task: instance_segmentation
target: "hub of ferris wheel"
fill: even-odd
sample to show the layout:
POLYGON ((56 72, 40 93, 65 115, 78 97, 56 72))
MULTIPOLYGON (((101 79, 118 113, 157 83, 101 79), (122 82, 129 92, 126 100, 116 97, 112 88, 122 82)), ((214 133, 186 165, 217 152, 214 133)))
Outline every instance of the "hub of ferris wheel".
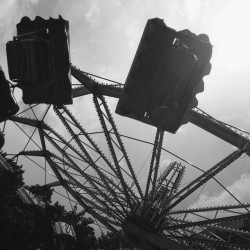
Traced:
MULTIPOLYGON (((218 246, 233 249, 238 247, 236 243, 227 242, 223 234, 216 234, 216 230, 221 230, 226 222, 248 218, 249 213, 240 215, 212 219, 204 218, 200 221, 190 222, 186 220, 187 211, 172 211, 178 204, 244 153, 250 154, 249 140, 242 137, 230 127, 212 119, 207 115, 192 111, 198 104, 196 95, 204 90, 203 78, 210 73, 211 67, 212 46, 207 35, 203 34, 197 35, 187 30, 177 31, 166 26, 162 20, 157 18, 148 20, 124 86, 120 88, 109 85, 105 86, 93 80, 86 74, 71 65, 69 47, 69 23, 61 17, 47 20, 37 17, 33 21, 25 16, 17 26, 17 35, 7 45, 7 55, 10 83, 5 77, 2 70, 1 75, 0 121, 11 120, 20 122, 27 125, 39 127, 44 149, 42 152, 29 152, 36 156, 44 156, 55 171, 59 181, 70 193, 91 215, 111 229, 117 232, 116 227, 120 227, 125 235, 127 240, 140 247, 150 246, 159 249, 214 249, 218 246), (181 181, 186 168, 181 163, 173 162, 159 175, 159 168, 164 132, 176 133, 179 128, 188 121, 192 122, 235 146, 239 149, 202 174, 186 186, 180 189, 181 181), (157 129, 145 192, 143 193, 134 173, 133 169, 105 101, 104 95, 115 97, 119 99, 116 109, 117 114, 151 125, 157 129), (61 152, 66 160, 57 158, 57 160, 67 164, 82 174, 96 189, 90 194, 107 207, 105 203, 108 198, 108 194, 99 189, 98 185, 108 187, 108 192, 115 197, 116 201, 109 199, 109 203, 117 207, 114 216, 123 218, 119 222, 106 219, 94 211, 90 204, 96 209, 99 208, 91 200, 87 206, 71 186, 83 187, 66 171, 60 170, 69 179, 65 181, 58 172, 59 167, 50 157, 56 157, 45 150, 44 141, 46 137, 61 152), (95 106, 105 134, 115 167, 106 159, 104 155, 64 105, 71 105, 75 96, 92 93, 95 106), (54 104, 54 110, 82 152, 77 151, 55 131, 44 123, 40 123, 14 116, 19 109, 11 94, 11 89, 16 87, 21 88, 23 95, 23 103, 28 104, 54 104), (84 135, 95 150, 118 177, 120 181, 116 188, 123 191, 123 195, 117 196, 112 188, 116 185, 110 178, 102 173, 72 129, 70 123, 80 130, 79 134, 84 135), (43 130, 48 131, 63 142, 93 167, 102 179, 103 184, 82 172, 78 167, 43 130), (121 151, 138 192, 137 196, 126 182, 120 167, 120 161, 117 157, 115 146, 121 151), (82 89, 72 89, 71 82, 71 74, 84 85, 82 89), (95 194, 95 190, 103 195, 104 200, 100 200, 95 194), (177 218, 173 219, 171 215, 184 215, 183 219, 177 218), (116 137, 116 143, 110 136, 110 130, 116 137), (123 207, 123 200, 125 196, 128 204, 123 207), (186 229, 197 226, 198 230, 186 229), (120 214, 121 206, 124 213, 120 214)), ((217 207, 206 209, 193 209, 191 213, 210 211, 218 212, 250 207, 241 205, 235 206, 217 207)), ((240 234, 239 229, 231 230, 226 228, 227 236, 233 233, 240 234)), ((0 147, 5 143, 2 131, 0 137, 0 147)))

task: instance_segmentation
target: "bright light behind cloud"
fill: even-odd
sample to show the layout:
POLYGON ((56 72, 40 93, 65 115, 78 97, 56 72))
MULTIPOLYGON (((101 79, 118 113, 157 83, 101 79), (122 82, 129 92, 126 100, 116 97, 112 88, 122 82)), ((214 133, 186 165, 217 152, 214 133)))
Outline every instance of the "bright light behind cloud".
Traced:
POLYGON ((220 12, 213 18, 211 31, 212 39, 214 46, 213 63, 214 67, 222 67, 231 70, 246 69, 250 67, 249 53, 250 35, 250 31, 245 29, 250 22, 249 8, 250 10, 250 1, 246 0, 240 1, 232 1, 220 12))

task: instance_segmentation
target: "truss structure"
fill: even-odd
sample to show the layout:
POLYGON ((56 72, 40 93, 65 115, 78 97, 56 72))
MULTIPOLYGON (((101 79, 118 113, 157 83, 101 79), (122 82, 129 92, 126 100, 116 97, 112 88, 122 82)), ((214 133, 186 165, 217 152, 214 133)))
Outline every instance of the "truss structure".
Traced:
MULTIPOLYGON (((75 116, 65 105, 60 109, 55 106, 37 105, 30 106, 9 119, 4 125, 7 129, 8 124, 16 124, 28 137, 28 141, 23 149, 13 156, 18 160, 23 159, 30 160, 44 170, 46 179, 45 185, 52 187, 63 187, 66 191, 65 197, 69 199, 70 203, 78 204, 81 209, 78 214, 86 213, 92 216, 100 227, 124 236, 131 243, 144 249, 249 249, 250 243, 250 204, 243 204, 216 179, 216 175, 226 168, 243 154, 250 155, 250 148, 249 139, 240 131, 213 118, 207 114, 197 109, 190 112, 189 121, 237 147, 237 149, 206 171, 199 169, 201 174, 186 185, 182 185, 182 180, 185 173, 185 165, 189 163, 182 160, 171 162, 163 172, 159 170, 162 152, 167 150, 163 148, 164 131, 157 129, 154 142, 146 142, 152 145, 152 152, 147 174, 142 185, 142 180, 138 179, 135 169, 123 142, 125 136, 120 134, 114 120, 113 115, 108 106, 106 96, 118 98, 121 93, 123 86, 112 82, 105 84, 100 83, 86 73, 72 66, 72 75, 80 82, 81 86, 73 90, 74 97, 88 98, 92 95, 93 107, 82 107, 96 115, 95 126, 96 130, 91 130, 84 119, 84 110, 80 118, 75 116), (235 205, 226 204, 222 206, 193 208, 187 209, 182 207, 182 201, 188 198, 211 179, 215 180, 227 192, 235 199, 235 205)), ((150 124, 150 120, 144 119, 143 122, 150 124)))

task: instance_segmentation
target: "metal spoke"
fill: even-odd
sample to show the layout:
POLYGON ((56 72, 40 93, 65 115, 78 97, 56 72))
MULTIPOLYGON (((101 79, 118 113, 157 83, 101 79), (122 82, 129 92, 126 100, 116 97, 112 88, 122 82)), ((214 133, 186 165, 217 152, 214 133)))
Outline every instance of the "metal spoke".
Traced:
MULTIPOLYGON (((114 119, 104 96, 119 98, 124 90, 121 84, 80 70, 72 66, 72 74, 80 83, 81 87, 73 89, 73 98, 93 94, 94 107, 100 122, 96 131, 88 131, 81 120, 75 116, 71 110, 65 106, 51 108, 48 104, 43 113, 39 105, 31 105, 13 117, 9 117, 7 122, 3 124, 6 132, 9 122, 14 122, 28 139, 24 149, 20 152, 14 153, 13 157, 17 162, 28 159, 31 164, 41 168, 44 172, 45 186, 55 188, 54 193, 67 200, 72 208, 75 203, 80 209, 77 214, 92 216, 100 230, 106 229, 115 233, 124 233, 125 239, 129 239, 143 249, 147 244, 159 249, 168 249, 183 250, 249 249, 250 233, 249 227, 250 215, 250 204, 243 204, 241 200, 216 179, 216 175, 221 172, 245 153, 249 156, 250 149, 249 138, 241 134, 246 132, 219 121, 199 109, 191 110, 186 118, 192 123, 239 148, 206 171, 167 149, 163 147, 164 132, 161 128, 157 128, 155 140, 151 142, 119 133, 114 119), (206 183, 212 179, 221 187, 236 201, 235 205, 225 204, 221 206, 217 205, 213 207, 193 207, 188 198, 192 195, 196 195, 199 188, 203 187, 199 194, 205 191, 206 183), (148 155, 149 151, 144 154, 143 170, 148 171, 148 177, 143 181, 134 172, 138 172, 137 163, 131 162, 126 146, 123 142, 124 138, 134 140, 141 145, 149 144, 152 150, 150 163, 145 159, 148 155), (188 166, 201 172, 197 178, 185 180, 186 184, 181 184, 184 174, 188 166), (166 168, 160 171, 161 157, 163 153, 174 159, 166 168), (65 195, 57 191, 61 187, 65 189, 65 195), (97 82, 102 79, 109 83, 97 82), (36 160, 39 156, 42 160, 36 160)), ((153 126, 149 117, 134 119, 153 126)), ((0 165, 9 165, 0 154, 0 165)))

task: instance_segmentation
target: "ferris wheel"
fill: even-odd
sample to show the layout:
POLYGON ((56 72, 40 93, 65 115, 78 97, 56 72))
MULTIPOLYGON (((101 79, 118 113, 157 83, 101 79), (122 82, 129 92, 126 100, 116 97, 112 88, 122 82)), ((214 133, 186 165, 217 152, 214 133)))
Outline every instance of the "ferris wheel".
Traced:
MULTIPOLYGON (((154 112, 156 104, 151 105, 146 116, 141 117, 139 108, 137 114, 132 116, 130 110, 128 116, 141 122, 155 126, 155 136, 153 141, 146 141, 120 133, 115 121, 115 111, 113 105, 110 105, 110 98, 119 98, 120 106, 125 103, 121 98, 124 94, 125 86, 107 79, 102 80, 71 65, 71 74, 78 82, 72 91, 74 101, 73 108, 57 104, 24 104, 17 114, 8 117, 6 121, 0 125, 5 134, 12 133, 14 127, 28 139, 23 140, 16 134, 16 144, 9 148, 12 157, 23 164, 32 164, 42 171, 37 175, 32 177, 40 180, 45 185, 51 187, 72 206, 77 205, 79 209, 79 214, 87 214, 93 217, 97 225, 125 238, 130 243, 143 249, 249 249, 250 241, 249 213, 250 204, 244 204, 217 180, 216 176, 244 154, 250 155, 250 148, 249 139, 238 129, 217 120, 197 108, 186 110, 185 122, 190 122, 238 148, 206 171, 203 170, 165 149, 163 143, 167 124, 157 123, 154 112), (212 179, 226 191, 235 201, 234 205, 225 204, 221 206, 188 208, 181 204, 212 179), (145 167, 143 177, 138 178, 138 169, 132 159, 129 150, 126 146, 125 140, 130 140, 141 145, 146 145, 152 149, 145 167), (186 166, 195 167, 200 174, 187 182, 183 183, 186 166), (169 163, 163 170, 160 166, 161 158, 164 153, 173 155, 175 160, 169 163), (151 114, 153 119, 147 119, 151 114)), ((168 128, 172 133, 183 121, 179 122, 168 128)), ((120 114, 126 109, 120 107, 116 108, 120 114)), ((145 158, 145 153, 139 157, 145 158)), ((127 109, 134 109, 127 105, 127 109)), ((37 89, 34 95, 38 93, 37 89)))

